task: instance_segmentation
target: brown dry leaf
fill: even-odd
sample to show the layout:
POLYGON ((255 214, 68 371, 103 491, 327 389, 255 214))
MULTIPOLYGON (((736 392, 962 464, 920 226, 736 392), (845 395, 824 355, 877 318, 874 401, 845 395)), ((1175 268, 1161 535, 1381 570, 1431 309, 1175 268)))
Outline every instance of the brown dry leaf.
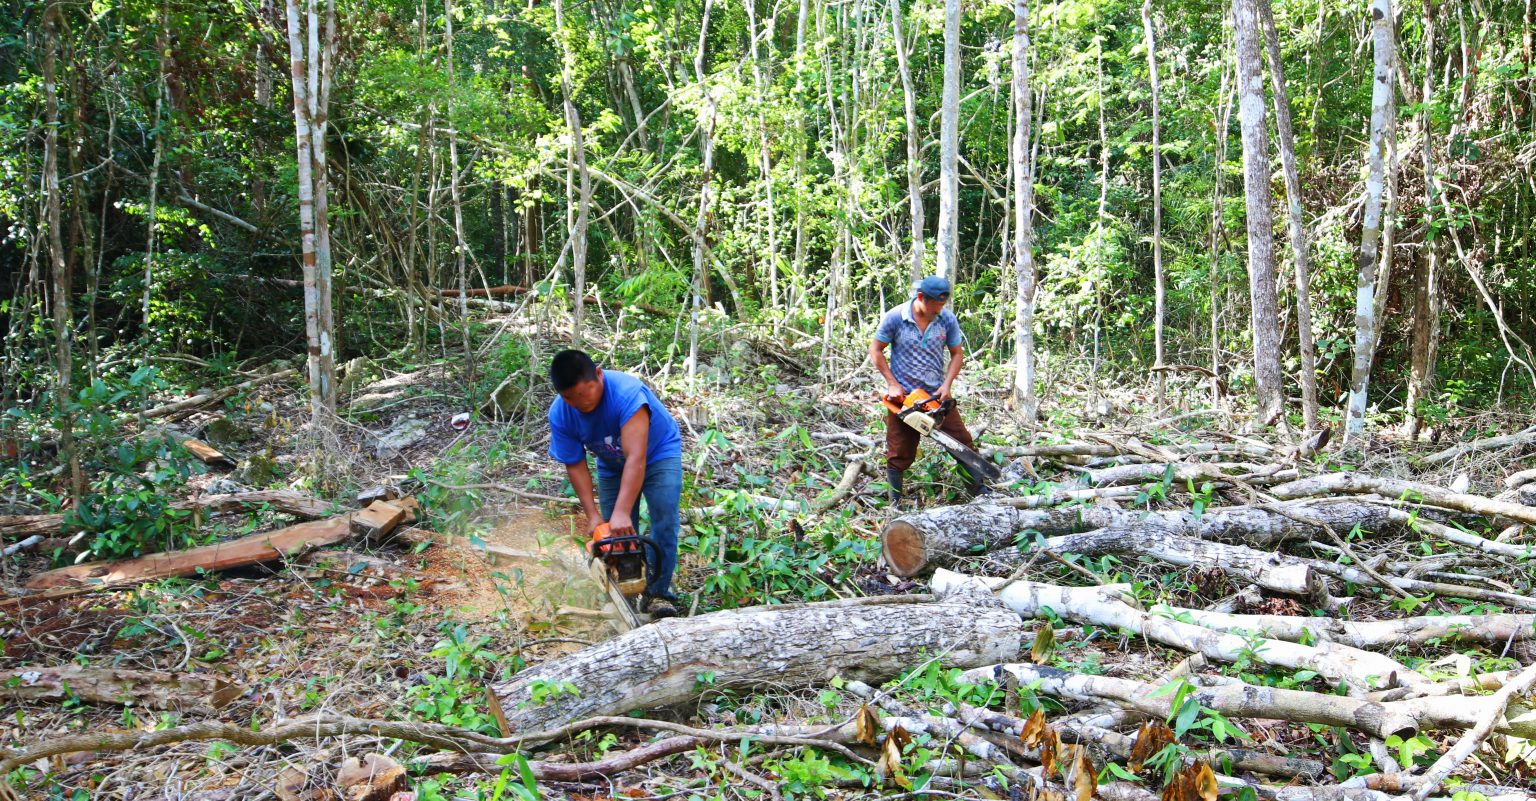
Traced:
POLYGON ((1033 748, 1040 745, 1046 729, 1046 720, 1043 710, 1037 708, 1026 720, 1020 734, 1021 741, 1027 747, 1033 748))
POLYGON ((871 747, 877 745, 877 734, 880 730, 877 714, 867 704, 863 704, 856 714, 855 719, 857 741, 871 747))
POLYGON ((1160 797, 1160 801, 1193 801, 1193 796, 1189 788, 1190 783, 1184 771, 1179 771, 1164 788, 1160 797))
POLYGON ((290 767, 285 769, 280 773, 273 789, 273 793, 282 801, 298 801, 308 781, 307 771, 299 767, 290 767))
POLYGON ((911 790, 913 785, 906 776, 902 767, 904 746, 911 743, 911 735, 898 725, 892 728, 881 747, 881 755, 876 767, 876 776, 887 776, 904 789, 911 790))
POLYGON ((1076 758, 1073 763, 1072 776, 1068 789, 1074 792, 1076 801, 1091 801, 1096 792, 1097 782, 1097 772, 1090 758, 1086 747, 1079 745, 1076 749, 1076 758))
POLYGON ((1203 801, 1217 801, 1219 790, 1217 780, 1213 771, 1206 762, 1198 762, 1186 769, 1191 773, 1191 788, 1195 795, 1203 801))
POLYGON ((1050 623, 1046 621, 1041 623, 1037 630, 1030 652, 1031 660, 1037 664, 1045 664, 1049 661, 1055 650, 1055 640, 1054 631, 1050 623))
POLYGON ((1139 772, 1147 760, 1154 756, 1166 746, 1175 742, 1174 732, 1160 721, 1148 721, 1140 727, 1129 756, 1128 767, 1132 772, 1139 772))
POLYGON ((1049 776, 1055 771, 1060 743, 1056 731, 1048 726, 1044 731, 1039 749, 1043 776, 1049 776))

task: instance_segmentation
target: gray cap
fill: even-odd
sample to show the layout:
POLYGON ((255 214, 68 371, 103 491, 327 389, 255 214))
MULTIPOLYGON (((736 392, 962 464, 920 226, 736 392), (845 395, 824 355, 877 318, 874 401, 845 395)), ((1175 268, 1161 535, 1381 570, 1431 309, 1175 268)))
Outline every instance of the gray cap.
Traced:
POLYGON ((924 296, 935 299, 946 298, 951 294, 951 286, 949 281, 941 276, 934 275, 923 278, 917 285, 917 291, 924 296))

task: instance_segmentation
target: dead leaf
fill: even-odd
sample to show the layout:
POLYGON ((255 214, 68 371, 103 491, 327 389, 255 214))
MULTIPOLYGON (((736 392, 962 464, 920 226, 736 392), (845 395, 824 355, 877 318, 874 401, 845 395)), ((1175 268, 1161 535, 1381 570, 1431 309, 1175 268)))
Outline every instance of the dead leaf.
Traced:
POLYGON ((1039 749, 1043 776, 1050 776, 1056 768, 1060 743, 1054 728, 1048 727, 1044 730, 1039 749))
POLYGON ((1219 790, 1217 780, 1213 771, 1206 762, 1198 762, 1186 770, 1192 770, 1191 782, 1194 793, 1203 801, 1217 801, 1219 790))
POLYGON ((877 745, 877 735, 880 729, 877 715, 868 704, 863 704, 856 714, 855 719, 857 741, 871 747, 877 745))
POLYGON ((288 767, 281 772, 273 788, 273 793, 282 801, 298 801, 308 781, 307 771, 299 767, 288 767))
POLYGON ((1080 745, 1076 749, 1076 755, 1071 772, 1071 778, 1068 784, 1068 789, 1074 792, 1076 801, 1091 801, 1096 792, 1097 782, 1097 774, 1086 747, 1080 745))
POLYGON ((1128 768, 1134 772, 1139 772, 1147 761, 1176 739, 1173 731, 1160 721, 1149 721, 1140 726, 1128 760, 1128 768))
POLYGON ((1037 708, 1026 720, 1020 734, 1021 741, 1026 747, 1033 748, 1040 746, 1046 730, 1046 722, 1043 710, 1037 708))
POLYGON ((904 789, 911 790, 913 786, 909 778, 905 774, 902 766, 904 746, 911 744, 911 735, 898 725, 893 727, 882 745, 880 758, 876 766, 877 776, 887 776, 904 789))
POLYGON ((1049 661, 1055 650, 1055 641, 1054 630, 1047 620, 1041 623, 1037 629, 1030 653, 1031 659, 1035 664, 1045 664, 1049 661))

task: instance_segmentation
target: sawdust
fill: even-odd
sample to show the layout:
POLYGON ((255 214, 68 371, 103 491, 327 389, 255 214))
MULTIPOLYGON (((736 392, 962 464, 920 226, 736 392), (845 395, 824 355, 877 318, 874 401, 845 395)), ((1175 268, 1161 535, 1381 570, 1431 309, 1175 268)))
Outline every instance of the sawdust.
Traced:
POLYGON ((612 634, 612 629, 598 612, 606 601, 605 594, 589 574, 583 551, 572 541, 572 521, 568 516, 553 517, 538 509, 511 505, 482 509, 482 518, 491 527, 472 537, 441 538, 423 553, 422 576, 433 579, 432 602, 465 622, 491 621, 504 614, 510 619, 523 621, 531 630, 559 630, 554 633, 598 639, 612 634), (562 610, 592 610, 592 615, 562 614, 562 610))

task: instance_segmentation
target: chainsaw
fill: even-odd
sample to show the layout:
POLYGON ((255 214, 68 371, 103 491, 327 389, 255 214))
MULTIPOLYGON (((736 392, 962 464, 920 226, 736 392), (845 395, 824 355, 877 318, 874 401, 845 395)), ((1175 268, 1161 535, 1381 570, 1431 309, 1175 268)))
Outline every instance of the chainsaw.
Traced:
POLYGON ((647 583, 647 553, 655 554, 657 546, 649 537, 637 534, 614 536, 608 523, 604 522, 596 527, 589 545, 589 564, 596 579, 605 589, 627 628, 634 629, 642 625, 632 600, 642 593, 647 583))
POLYGON ((902 398, 886 396, 881 399, 885 408, 903 423, 923 435, 932 438, 964 468, 974 480, 985 483, 995 482, 1001 478, 1001 472, 999 468, 976 452, 939 428, 944 418, 954 406, 953 400, 940 400, 921 388, 917 388, 902 398))

